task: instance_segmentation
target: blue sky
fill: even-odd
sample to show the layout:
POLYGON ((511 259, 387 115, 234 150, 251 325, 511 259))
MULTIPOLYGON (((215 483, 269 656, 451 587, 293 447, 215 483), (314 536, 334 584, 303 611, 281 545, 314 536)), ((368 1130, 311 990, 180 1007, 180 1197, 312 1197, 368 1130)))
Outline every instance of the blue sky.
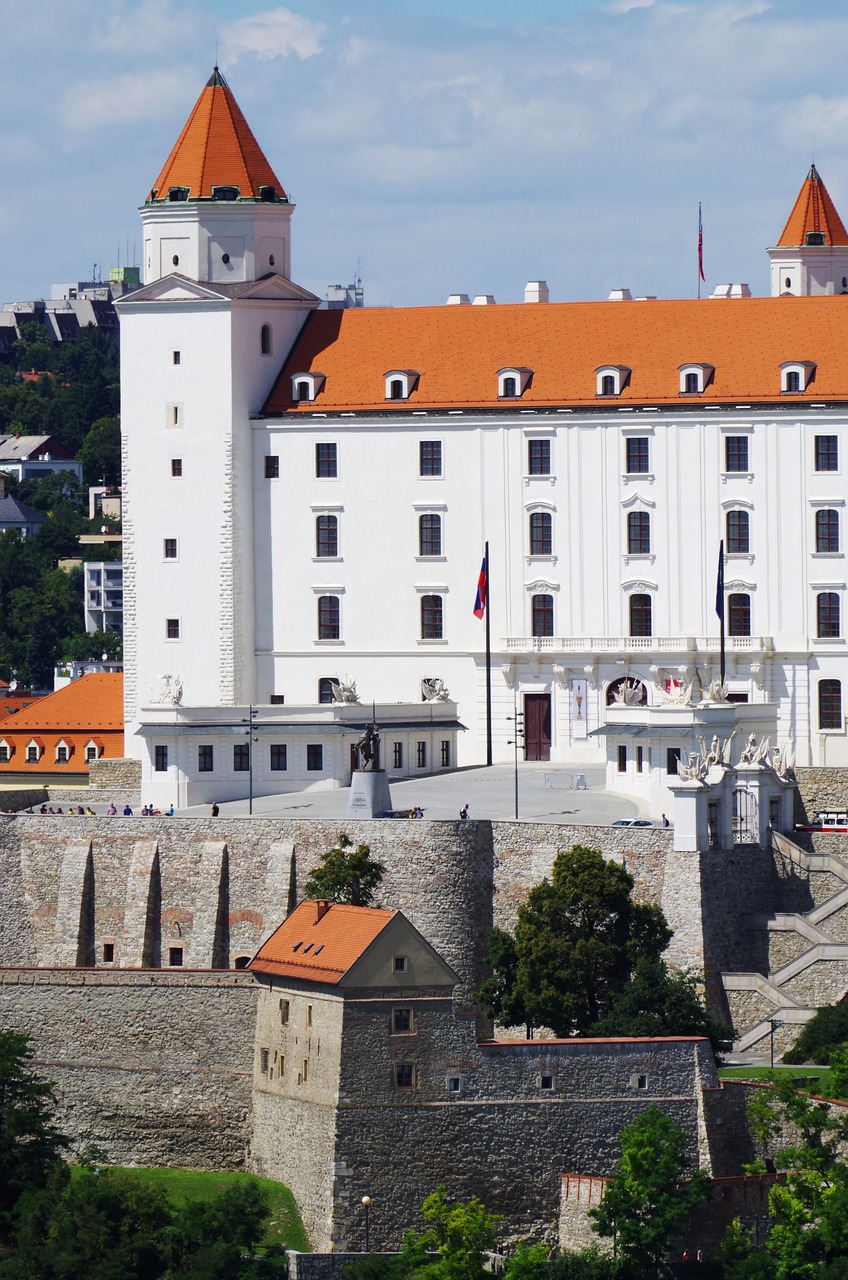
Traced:
POLYGON ((0 302, 44 295, 53 281, 79 278, 139 254, 139 206, 209 74, 216 56, 267 157, 296 202, 292 275, 322 297, 328 284, 349 282, 359 262, 368 305, 440 304, 450 292, 491 293, 501 302, 521 300, 527 279, 546 278, 555 300, 604 298, 612 287, 669 298, 695 294, 698 202, 702 200, 708 285, 747 280, 756 294, 768 290, 766 246, 775 243, 812 157, 848 223, 848 94, 844 92, 848 6, 816 0, 523 0, 310 0, 285 6, 258 0, 42 0, 5 7, 0 62, 4 126, 0 134, 0 302))

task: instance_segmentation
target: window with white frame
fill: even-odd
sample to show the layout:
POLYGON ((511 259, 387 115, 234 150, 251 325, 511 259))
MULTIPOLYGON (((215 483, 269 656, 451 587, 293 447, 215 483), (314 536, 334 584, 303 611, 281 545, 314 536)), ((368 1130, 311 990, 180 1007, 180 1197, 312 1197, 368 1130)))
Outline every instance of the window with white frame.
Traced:
POLYGON ((339 553, 338 532, 338 517, 332 514, 321 514, 316 517, 316 558, 337 558, 339 553))
POLYGON ((827 553, 838 553, 840 548, 839 533, 839 513, 836 509, 824 508, 815 512, 815 530, 816 552, 820 554, 827 553))
POLYGON ((596 395, 600 397, 612 397, 619 396, 626 386, 631 374, 630 368, 625 366, 611 365, 598 367, 595 371, 596 379, 596 395))
POLYGON ((532 511, 529 517, 529 543, 531 556, 552 556, 552 514, 547 511, 532 511))
POLYGON ((533 594, 531 601, 531 633, 534 638, 543 637, 552 637, 554 633, 554 602, 553 595, 545 593, 533 594))
POLYGON ((838 638, 840 634, 840 597, 836 591, 820 592, 816 598, 816 611, 817 629, 816 633, 818 638, 838 638))
POLYGON ((390 370, 385 373, 385 400, 406 400, 416 390, 420 376, 419 372, 412 370, 390 370))
POLYGON ((443 597, 438 594, 423 594, 420 600, 421 640, 443 640, 443 597))
POLYGON ((519 367, 508 367, 498 370, 498 396, 502 399, 510 399, 519 398, 523 395, 531 380, 533 371, 529 368, 519 367))
POLYGON ((424 557, 442 557, 442 516, 435 513, 425 513, 419 516, 419 556, 424 557))
POLYGON ((679 366, 679 391, 681 395, 702 395, 714 374, 714 366, 708 364, 690 363, 679 366))
POLYGON ((782 394, 796 394, 805 392, 814 375, 816 367, 815 363, 810 361, 787 361, 780 364, 780 388, 782 394))
POLYGON ((297 403, 314 401, 324 386, 327 377, 322 373, 309 371, 297 373, 291 375, 293 401, 297 403))

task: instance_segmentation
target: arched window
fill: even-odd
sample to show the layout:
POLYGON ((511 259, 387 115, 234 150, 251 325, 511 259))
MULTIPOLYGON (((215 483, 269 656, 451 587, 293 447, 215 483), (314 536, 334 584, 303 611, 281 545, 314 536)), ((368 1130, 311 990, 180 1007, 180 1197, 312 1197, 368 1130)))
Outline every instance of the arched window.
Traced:
POLYGON ((552 637, 554 633, 553 595, 548 594, 535 594, 532 598, 532 637, 552 637))
POLYGON ((650 513, 641 511, 630 511, 628 515, 627 525, 628 529, 628 553, 632 555, 650 553, 650 513))
POLYGON ((318 685, 318 703, 324 705, 331 704, 334 702, 333 681, 329 678, 319 678, 318 685))
POLYGON ((502 389, 501 394, 503 398, 515 398, 517 395, 517 378, 508 376, 503 378, 502 383, 502 389))
POLYGON ((689 372, 685 374, 684 387, 685 394, 696 394, 700 392, 699 379, 699 375, 695 372, 689 372))
POLYGON ((834 679, 819 680, 818 689, 819 715, 819 729, 842 729, 841 681, 834 679))
POLYGON ((837 510, 831 509, 823 509, 816 512, 815 528, 816 542, 816 551, 820 553, 833 553, 839 551, 839 514, 837 510))
POLYGON ((628 705, 647 705, 647 691, 643 682, 634 677, 620 677, 609 684, 606 693, 606 706, 619 705, 623 698, 623 692, 627 692, 628 705))
POLYGON ((787 370, 784 376, 784 391, 790 393, 796 393, 801 391, 801 378, 799 370, 787 370))
POLYGON ((295 399, 300 402, 307 402, 311 400, 311 384, 306 380, 300 380, 295 383, 295 399))
POLYGON ((729 635, 733 637, 746 637, 751 635, 751 608, 750 595, 746 593, 735 593, 728 596, 728 625, 729 635))
POLYGON ((261 328, 260 341, 260 346, 261 354, 266 355, 271 355, 271 341, 272 335, 270 325, 264 323, 261 328))
POLYGON ((427 513, 420 516, 419 521, 419 555, 424 556, 442 556, 442 524, 440 515, 427 513))
POLYGON ((336 640, 340 638, 340 604, 339 597, 330 595, 318 597, 318 640, 336 640))
POLYGON ((552 556, 552 515, 547 512, 533 512, 530 516, 529 528, 530 536, 530 554, 534 556, 552 556))
POLYGON ((630 637, 650 637, 652 633, 652 597, 647 594, 632 594, 630 598, 630 637))
POLYGON ((750 549, 750 534, 749 513, 744 510, 733 510, 726 513, 726 549, 728 553, 748 553, 750 549))
POLYGON ((316 517, 316 555, 321 558, 338 556, 338 520, 336 516, 327 514, 316 517))
POLYGON ((816 599, 817 631, 818 638, 838 638, 840 634, 840 600, 837 592, 824 592, 818 594, 816 599))
POLYGON ((404 393, 404 382, 400 379, 391 379, 389 386, 389 398, 393 400, 401 400, 405 398, 404 393))
POLYGON ((443 601, 441 596, 428 594, 421 597, 420 611, 421 615, 421 638, 425 640, 443 639, 443 601))
POLYGON ((600 390, 599 394, 603 396, 614 396, 616 393, 616 381, 614 375, 603 375, 600 381, 600 390))

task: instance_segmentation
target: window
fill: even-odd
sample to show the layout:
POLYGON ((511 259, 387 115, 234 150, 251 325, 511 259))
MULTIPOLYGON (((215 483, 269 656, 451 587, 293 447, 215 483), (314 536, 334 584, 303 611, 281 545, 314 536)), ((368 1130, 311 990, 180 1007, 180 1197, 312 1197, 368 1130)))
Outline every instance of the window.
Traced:
POLYGON ((37 746, 28 746, 26 759, 28 763, 37 763, 39 759, 39 750, 37 746))
POLYGON ((323 746, 320 744, 307 744, 306 751, 306 765, 307 771, 323 771, 323 746))
POLYGON ((104 942, 102 946, 102 961, 105 963, 113 963, 115 956, 115 944, 104 942))
POLYGON ((420 611, 421 615, 421 639, 426 640, 439 640, 443 638, 443 601, 440 595, 427 595, 421 597, 420 611))
POLYGON ((264 461, 264 475, 266 479, 272 479, 279 478, 280 473, 279 462, 279 456, 275 455, 266 455, 264 461))
POLYGON ((419 444, 419 476, 442 476, 442 441, 430 440, 421 440, 419 444))
POLYGON ((626 470, 628 474, 641 474, 649 472, 649 466, 650 454, 648 437, 627 437, 626 442, 626 470))
POLYGON ((600 380, 600 385, 598 394, 602 396, 614 396, 616 393, 616 381, 614 375, 603 375, 600 380))
POLYGON ((629 1084, 632 1089, 639 1090, 647 1090, 648 1086, 648 1078, 646 1074, 638 1073, 634 1073, 630 1078, 629 1084))
POLYGON ((416 768, 426 768, 427 762, 427 744, 426 740, 419 740, 416 744, 416 768))
POLYGON ((260 337, 260 351, 262 355, 270 355, 272 348, 272 334, 270 325, 264 323, 261 328, 260 337))
POLYGON ((56 763, 61 764, 67 763, 69 758, 68 753, 68 748, 65 746, 56 746, 56 763))
POLYGON ((819 680, 818 689, 819 713, 819 728, 823 730, 828 729, 843 729, 841 702, 841 681, 834 679, 819 680))
POLYGON ((630 596, 630 637, 650 637, 652 633, 652 600, 650 595, 644 594, 635 594, 630 596))
POLYGON ((459 1094, 461 1091, 461 1077, 449 1077, 447 1084, 449 1094, 459 1094))
POLYGON ((743 637, 751 635, 751 608, 750 595, 746 593, 733 593, 728 598, 728 623, 729 635, 733 637, 743 637))
POLYGON ((440 767, 445 768, 450 767, 451 761, 451 744, 450 740, 440 740, 440 767))
POLYGON ((165 559, 177 559, 177 538, 165 538, 163 544, 163 555, 165 559))
POLYGON ((404 1033, 412 1031, 413 1027, 413 1010, 409 1007, 404 1007, 400 1008, 394 1008, 392 1012, 392 1029, 394 1033, 404 1033))
POLYGON ((280 999, 279 1003, 280 1021, 283 1026, 289 1022, 290 1014, 290 1001, 286 999, 280 999))
POLYGON ((90 763, 98 759, 98 750, 96 746, 87 746, 85 750, 85 757, 86 763, 90 763))
POLYGON ((513 376, 504 376, 501 382, 501 389, 500 394, 502 398, 516 398, 518 394, 518 386, 517 379, 513 376))
POLYGON ((335 700, 334 695, 332 678, 320 678, 318 684, 318 702, 322 705, 326 705, 333 704, 335 700))
POLYGON ((183 966, 184 954, 183 946, 173 946, 169 948, 169 960, 168 962, 170 967, 179 967, 183 966))
POLYGON ((405 398, 404 392, 405 390, 403 380, 398 378, 389 381, 387 398, 394 400, 401 400, 405 398))
POLYGON ((839 595, 835 592, 824 592, 817 595, 816 602, 817 626, 817 638, 838 638, 840 634, 840 602, 839 595))
POLYGON ((260 1069, 263 1074, 268 1075, 270 1054, 268 1048, 260 1048, 260 1069))
POLYGON ((801 376, 799 370, 787 370, 784 375, 784 384, 783 391, 790 393, 798 393, 801 389, 801 376))
POLYGON ((214 771, 214 749, 212 745, 202 745, 198 747, 198 772, 210 773, 214 771))
POLYGON ((627 745, 619 745, 617 749, 617 771, 624 774, 627 770, 628 756, 627 745))
POLYGON ((156 745, 154 752, 154 770, 157 772, 166 772, 168 768, 168 747, 165 745, 156 745))
POLYGON ((403 769, 403 742, 399 741, 393 742, 393 769, 403 769))
POLYGON ((171 427, 177 428, 182 426, 182 418, 181 405, 173 404, 167 407, 166 420, 166 424, 171 427))
POLYGON ((747 472, 749 468, 748 457, 748 436, 726 436, 725 441, 725 456, 726 472, 747 472))
POLYGON ((166 620, 166 639, 176 640, 180 638, 180 624, 179 619, 170 618, 166 620))
POLYGON ((316 555, 320 558, 334 558, 338 556, 338 520, 336 516, 327 514, 316 517, 316 555))
POLYGON ((9 747, 4 744, 0 746, 0 763, 8 763, 10 758, 9 747))
POLYGON ((534 556, 552 556, 552 515, 547 512, 531 512, 530 517, 530 554, 534 556))
POLYGON ((340 636, 340 602, 338 597, 328 595, 318 597, 318 640, 338 640, 340 636))
POLYGON ((313 1024, 313 1007, 311 1004, 307 1004, 306 1009, 306 1027, 311 1028, 313 1024))
POLYGON ((532 637, 553 637, 554 631, 553 596, 549 594, 537 594, 532 597, 532 637))
POLYGON ((171 476, 174 478, 181 478, 183 474, 183 466, 181 458, 171 458, 171 476))
POLYGON ((700 392, 699 377, 696 372, 687 372, 684 377, 684 394, 697 394, 700 392))
POLYGON ((542 1075, 539 1079, 539 1086, 542 1091, 552 1091, 554 1086, 554 1080, 552 1075, 542 1075))
POLYGON ((750 549, 750 528, 749 513, 744 510, 733 510, 726 513, 726 548, 728 554, 748 554, 750 549))
POLYGON ((269 699, 269 705, 285 705, 285 695, 283 694, 271 693, 269 699))
POLYGON ((666 772, 670 776, 677 776, 683 749, 679 747, 667 748, 666 772))
POLYGON ((551 443, 549 439, 542 439, 536 440, 530 439, 528 443, 528 475, 549 475, 551 471, 551 443))
POLYGON ((338 473, 337 450, 337 443, 317 443, 315 447, 316 469, 316 478, 337 478, 338 473))
POLYGON ((442 556, 442 523, 441 516, 437 514, 424 514, 419 517, 419 556, 442 556))
POLYGON ((650 553, 650 513, 642 511, 630 511, 628 515, 627 525, 628 539, 628 553, 632 555, 650 553))
POLYGON ((287 771, 287 746, 284 744, 271 744, 270 749, 270 767, 271 771, 287 771))
POLYGON ((836 435, 816 435, 815 440, 815 471, 838 471, 838 440, 836 435))
POLYGON ((233 770, 236 772, 245 772, 249 771, 250 765, 250 748, 249 744, 236 744, 233 749, 233 770))
POLYGON ((406 1064, 395 1064, 394 1072, 395 1080, 395 1086, 398 1088, 410 1088, 414 1087, 414 1068, 413 1064, 404 1063, 406 1064))
POLYGON ((639 744, 636 749, 636 767, 638 772, 643 772, 644 768, 644 748, 639 744))
POLYGON ((309 1066, 308 1059, 304 1058, 302 1064, 302 1068, 301 1079, 303 1084, 307 1083, 308 1079, 308 1068, 309 1066))
POLYGON ((395 973, 408 972, 408 957, 400 955, 395 955, 393 962, 393 969, 395 973))
POLYGON ((296 402, 309 402, 312 398, 312 385, 310 381, 306 380, 299 380, 294 382, 293 387, 293 397, 296 402))
POLYGON ((824 509, 816 512, 815 526, 816 548, 817 553, 834 553, 839 551, 839 514, 837 510, 831 509, 824 509))

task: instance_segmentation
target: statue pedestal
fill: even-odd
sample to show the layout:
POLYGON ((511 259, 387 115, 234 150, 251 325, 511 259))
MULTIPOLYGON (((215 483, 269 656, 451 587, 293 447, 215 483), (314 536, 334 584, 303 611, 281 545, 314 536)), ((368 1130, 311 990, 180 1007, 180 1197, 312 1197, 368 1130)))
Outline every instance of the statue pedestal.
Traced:
POLYGON ((348 811, 350 817, 373 818, 392 809, 392 803, 389 784, 384 770, 369 771, 357 770, 352 773, 348 811))

